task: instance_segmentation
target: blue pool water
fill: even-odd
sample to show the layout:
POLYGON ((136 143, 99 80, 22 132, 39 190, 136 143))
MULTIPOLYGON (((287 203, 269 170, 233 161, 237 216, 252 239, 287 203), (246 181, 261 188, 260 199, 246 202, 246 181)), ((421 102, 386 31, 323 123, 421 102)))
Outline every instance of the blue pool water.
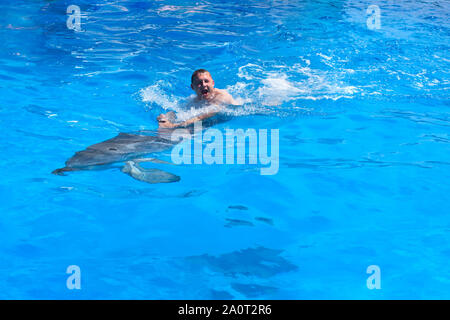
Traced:
MULTIPOLYGON (((450 138, 449 83, 450 4, 447 0, 231 1, 86 1, 20 1, 0 3, 0 120, 2 131, 0 179, 0 299, 412 299, 450 298, 449 258, 450 254, 450 138), (242 103, 231 120, 215 127, 221 130, 228 128, 279 129, 279 172, 275 175, 260 175, 258 165, 180 165, 169 169, 182 178, 178 183, 150 185, 133 179, 114 168, 58 176, 50 174, 77 151, 121 133, 157 129, 156 116, 163 111, 175 110, 187 118, 190 114, 182 109, 183 99, 193 93, 189 87, 191 73, 198 68, 210 69, 218 88, 226 89, 242 103), (81 8, 81 31, 68 30, 66 8, 73 4, 81 8), (81 267, 81 290, 69 290, 66 285, 68 265, 81 267), (378 265, 381 272, 381 289, 367 289, 367 266, 378 265), (373 4, 380 8, 381 29, 368 29, 366 9, 373 4)), ((169 160, 169 150, 157 156, 169 160)))

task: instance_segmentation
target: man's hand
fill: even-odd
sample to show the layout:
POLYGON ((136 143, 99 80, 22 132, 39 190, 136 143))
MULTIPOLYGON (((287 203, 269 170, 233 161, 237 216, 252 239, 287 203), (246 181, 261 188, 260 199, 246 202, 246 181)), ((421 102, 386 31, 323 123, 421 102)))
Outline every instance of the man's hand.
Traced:
POLYGON ((159 122, 159 127, 164 128, 172 128, 176 127, 176 124, 172 123, 171 120, 173 120, 175 117, 175 113, 172 111, 169 112, 165 114, 160 114, 157 118, 158 124, 159 122))

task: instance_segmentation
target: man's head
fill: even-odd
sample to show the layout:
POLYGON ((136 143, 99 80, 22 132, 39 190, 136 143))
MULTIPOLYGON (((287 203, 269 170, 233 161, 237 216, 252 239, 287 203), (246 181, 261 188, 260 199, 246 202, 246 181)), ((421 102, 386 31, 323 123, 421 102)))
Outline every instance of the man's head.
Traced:
POLYGON ((191 87, 196 93, 199 99, 209 100, 213 98, 214 90, 214 81, 211 76, 208 70, 202 69, 198 69, 192 74, 191 81, 191 87))

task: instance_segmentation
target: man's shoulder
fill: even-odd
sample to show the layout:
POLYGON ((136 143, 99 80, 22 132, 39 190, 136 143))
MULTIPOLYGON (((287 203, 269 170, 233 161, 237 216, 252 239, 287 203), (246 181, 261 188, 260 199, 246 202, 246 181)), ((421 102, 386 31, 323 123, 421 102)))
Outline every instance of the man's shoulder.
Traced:
POLYGON ((216 94, 221 95, 225 95, 230 96, 230 95, 226 90, 222 89, 215 88, 216 92, 216 94))
POLYGON ((221 100, 222 102, 226 103, 230 103, 230 104, 234 102, 233 98, 226 90, 222 89, 217 89, 216 87, 216 94, 217 98, 221 100))

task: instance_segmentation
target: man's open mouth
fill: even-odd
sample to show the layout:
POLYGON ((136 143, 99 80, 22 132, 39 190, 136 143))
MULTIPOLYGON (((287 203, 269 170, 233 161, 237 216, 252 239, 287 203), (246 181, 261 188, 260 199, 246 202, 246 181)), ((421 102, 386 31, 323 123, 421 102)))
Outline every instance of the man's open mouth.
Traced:
POLYGON ((202 95, 207 95, 209 91, 206 89, 204 89, 201 91, 202 95))

